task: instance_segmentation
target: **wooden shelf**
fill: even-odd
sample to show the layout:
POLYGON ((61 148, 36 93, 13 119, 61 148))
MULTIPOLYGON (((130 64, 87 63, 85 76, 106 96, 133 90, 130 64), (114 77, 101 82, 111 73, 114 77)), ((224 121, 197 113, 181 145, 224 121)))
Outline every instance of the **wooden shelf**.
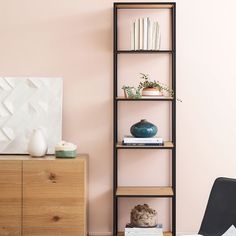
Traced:
POLYGON ((173 97, 161 96, 159 97, 147 97, 143 98, 143 97, 139 99, 135 99, 122 97, 116 97, 116 100, 119 101, 173 101, 173 97))
POLYGON ((157 3, 159 4, 151 3, 142 3, 144 4, 138 3, 117 3, 119 4, 115 4, 115 7, 119 9, 170 9, 174 7, 174 3, 157 3))
POLYGON ((125 186, 123 187, 118 187, 116 191, 116 196, 121 197, 171 197, 174 195, 172 187, 135 187, 125 186))
MULTIPOLYGON (((164 232, 163 235, 166 236, 172 236, 172 233, 170 232, 164 232)), ((124 232, 120 232, 116 235, 119 236, 124 236, 124 232)))
POLYGON ((158 145, 145 145, 147 146, 143 145, 123 145, 122 142, 118 142, 116 145, 116 148, 119 149, 172 149, 174 146, 172 142, 171 141, 168 141, 164 142, 164 145, 156 146, 158 145))
POLYGON ((169 54, 174 52, 171 50, 117 50, 116 53, 119 54, 169 54))

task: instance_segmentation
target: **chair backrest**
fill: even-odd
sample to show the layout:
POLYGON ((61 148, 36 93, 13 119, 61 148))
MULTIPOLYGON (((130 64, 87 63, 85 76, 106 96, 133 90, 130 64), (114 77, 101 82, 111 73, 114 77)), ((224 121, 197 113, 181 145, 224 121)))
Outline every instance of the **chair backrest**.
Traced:
POLYGON ((232 179, 220 177, 216 179, 212 188, 205 213, 199 232, 199 234, 206 236, 221 236, 224 232, 228 230, 231 225, 236 226, 236 179, 232 179))

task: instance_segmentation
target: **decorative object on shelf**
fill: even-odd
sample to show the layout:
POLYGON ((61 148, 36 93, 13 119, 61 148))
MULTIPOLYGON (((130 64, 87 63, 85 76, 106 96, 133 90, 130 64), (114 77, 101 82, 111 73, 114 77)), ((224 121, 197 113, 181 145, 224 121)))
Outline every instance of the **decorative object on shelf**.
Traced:
POLYGON ((137 138, 149 138, 154 137, 157 133, 158 129, 157 126, 149 122, 145 119, 142 119, 140 122, 136 123, 135 124, 131 126, 130 131, 133 136, 137 138))
POLYGON ((123 86, 122 89, 124 90, 124 94, 125 98, 138 99, 142 98, 141 97, 140 89, 139 89, 132 87, 127 86, 123 86))
POLYGON ((131 38, 130 36, 131 42, 131 50, 159 50, 160 48, 161 36, 159 23, 156 21, 154 21, 148 17, 144 17, 146 18, 140 18, 135 20, 131 25, 131 38))
MULTIPOLYGON (((155 80, 154 81, 150 81, 149 79, 149 75, 148 74, 140 73, 141 77, 144 81, 140 81, 140 82, 137 88, 124 85, 122 88, 124 91, 125 98, 135 99, 139 99, 158 98, 164 98, 168 97, 173 98, 174 94, 173 90, 163 83, 160 82, 155 80)), ((182 100, 178 98, 177 97, 177 101, 182 102, 182 100)))
POLYGON ((0 77, 0 88, 1 86, 0 98, 0 154, 28 154, 27 150, 29 139, 33 129, 40 127, 42 127, 47 138, 48 150, 48 154, 53 154, 55 145, 61 140, 62 120, 62 78, 34 77, 0 77))
POLYGON ((138 205, 133 208, 131 212, 130 218, 130 222, 133 227, 155 227, 157 224, 157 213, 155 209, 150 208, 148 204, 144 204, 142 205, 138 205))
POLYGON ((125 232, 124 236, 136 236, 140 235, 157 236, 163 236, 163 229, 162 224, 158 224, 154 227, 135 227, 130 224, 127 224, 125 228, 125 232))
POLYGON ((141 90, 142 90, 142 96, 163 96, 163 93, 164 91, 168 93, 169 96, 173 97, 173 90, 171 89, 166 85, 155 80, 154 81, 150 81, 149 79, 149 75, 147 74, 140 73, 141 77, 144 81, 141 81, 139 84, 138 89, 141 90))
POLYGON ((34 129, 31 135, 28 146, 28 152, 30 156, 35 157, 42 157, 46 155, 47 151, 48 148, 47 143, 43 134, 42 130, 39 127, 38 129, 34 129))
POLYGON ((131 136, 124 136, 123 141, 123 145, 164 145, 164 143, 163 138, 156 137, 156 136, 149 138, 138 138, 131 136))
POLYGON ((57 145, 55 147, 55 154, 56 158, 76 158, 77 154, 77 146, 75 144, 63 141, 62 141, 57 145))

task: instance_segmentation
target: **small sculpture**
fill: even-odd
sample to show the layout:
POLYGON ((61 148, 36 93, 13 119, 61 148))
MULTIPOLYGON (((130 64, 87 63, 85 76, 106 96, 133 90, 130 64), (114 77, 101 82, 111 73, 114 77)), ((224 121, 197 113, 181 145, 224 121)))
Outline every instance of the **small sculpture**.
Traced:
POLYGON ((56 144, 55 151, 55 156, 58 158, 76 158, 77 154, 77 145, 75 145, 75 144, 63 141, 61 141, 57 146, 56 144))
POLYGON ((42 157, 46 155, 48 147, 47 144, 46 140, 41 129, 39 127, 38 129, 34 129, 31 135, 28 146, 28 152, 30 156, 35 157, 42 157))
POLYGON ((145 119, 143 119, 139 122, 134 124, 130 129, 131 134, 135 137, 138 138, 149 138, 154 137, 157 133, 158 129, 157 126, 149 122, 145 119))
POLYGON ((131 223, 132 227, 155 227, 157 224, 157 213, 155 209, 150 208, 148 204, 143 204, 145 205, 138 205, 133 208, 131 212, 131 223))

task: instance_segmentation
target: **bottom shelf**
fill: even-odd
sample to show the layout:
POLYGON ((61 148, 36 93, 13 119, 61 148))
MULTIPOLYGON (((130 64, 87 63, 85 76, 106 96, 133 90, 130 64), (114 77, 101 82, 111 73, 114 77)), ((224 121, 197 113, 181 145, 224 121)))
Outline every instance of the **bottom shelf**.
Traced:
MULTIPOLYGON (((170 232, 164 232, 163 235, 166 236, 172 236, 172 233, 170 232)), ((116 235, 119 236, 124 236, 124 232, 120 232, 116 235)))

